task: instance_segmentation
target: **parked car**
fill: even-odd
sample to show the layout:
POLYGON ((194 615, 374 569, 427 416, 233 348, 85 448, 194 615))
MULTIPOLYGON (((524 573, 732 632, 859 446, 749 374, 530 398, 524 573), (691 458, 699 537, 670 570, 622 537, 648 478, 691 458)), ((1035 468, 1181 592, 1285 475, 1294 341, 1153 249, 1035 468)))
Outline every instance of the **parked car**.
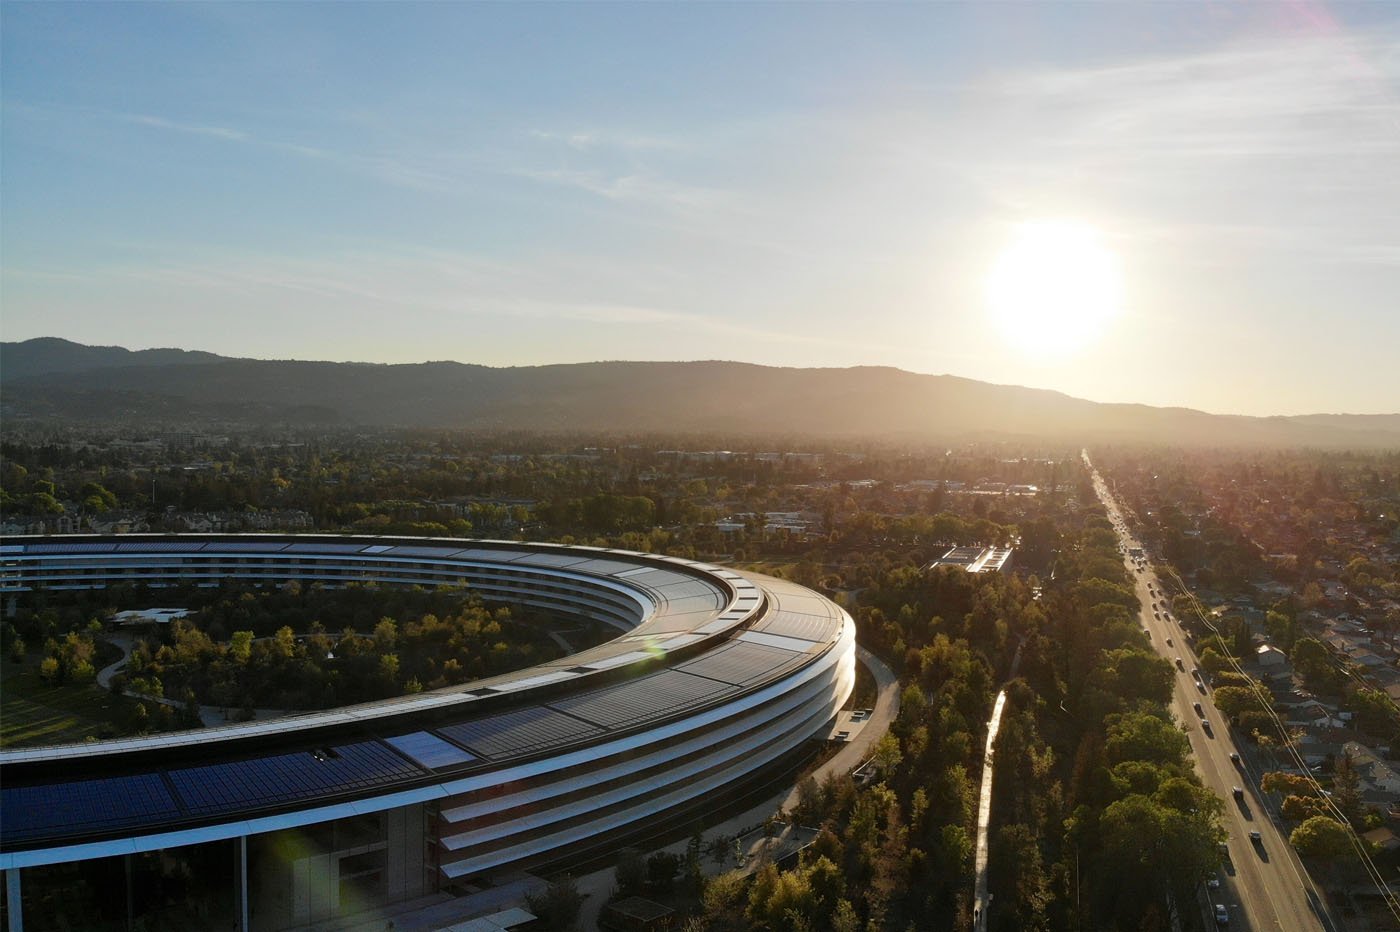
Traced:
POLYGON ((1224 926, 1229 924, 1229 916, 1228 911, 1224 905, 1218 903, 1214 905, 1214 914, 1217 925, 1224 926))

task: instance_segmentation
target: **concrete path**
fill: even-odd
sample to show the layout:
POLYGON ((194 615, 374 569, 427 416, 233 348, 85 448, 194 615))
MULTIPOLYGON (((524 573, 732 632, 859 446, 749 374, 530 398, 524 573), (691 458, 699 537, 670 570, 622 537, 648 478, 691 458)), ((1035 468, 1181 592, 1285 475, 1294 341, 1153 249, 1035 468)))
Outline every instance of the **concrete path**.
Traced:
POLYGON ((982 781, 978 808, 975 862, 974 932, 983 932, 986 928, 987 909, 990 902, 987 873, 988 853, 988 835, 991 807, 994 760, 994 746, 1006 700, 1006 693, 1003 689, 997 696, 988 726, 988 734, 985 748, 982 781))
MULTIPOLYGON (((128 663, 137 638, 129 632, 117 632, 102 635, 105 641, 119 648, 122 652, 122 658, 101 669, 96 675, 96 686, 109 691, 111 682, 115 675, 123 671, 128 663)), ((214 727, 234 722, 238 709, 209 705, 200 705, 198 709, 202 724, 206 727, 214 727)), ((179 700, 163 697, 154 697, 124 689, 123 696, 150 702, 155 702, 174 708, 182 708, 184 703, 179 700)), ((255 721, 282 717, 296 713, 287 709, 253 709, 255 721)))
POLYGON ((121 632, 102 636, 105 641, 120 649, 122 653, 121 658, 101 669, 96 675, 97 686, 105 690, 110 688, 110 684, 112 677, 127 665, 134 645, 134 637, 129 633, 121 632))

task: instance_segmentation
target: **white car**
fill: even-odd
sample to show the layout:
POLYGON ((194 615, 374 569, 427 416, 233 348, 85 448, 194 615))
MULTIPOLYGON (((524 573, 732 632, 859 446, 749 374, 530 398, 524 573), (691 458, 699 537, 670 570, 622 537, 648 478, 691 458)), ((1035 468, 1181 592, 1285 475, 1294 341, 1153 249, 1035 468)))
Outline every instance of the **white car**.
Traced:
POLYGON ((1214 915, 1217 925, 1225 926, 1229 924, 1229 916, 1228 911, 1224 905, 1218 903, 1214 905, 1214 915))

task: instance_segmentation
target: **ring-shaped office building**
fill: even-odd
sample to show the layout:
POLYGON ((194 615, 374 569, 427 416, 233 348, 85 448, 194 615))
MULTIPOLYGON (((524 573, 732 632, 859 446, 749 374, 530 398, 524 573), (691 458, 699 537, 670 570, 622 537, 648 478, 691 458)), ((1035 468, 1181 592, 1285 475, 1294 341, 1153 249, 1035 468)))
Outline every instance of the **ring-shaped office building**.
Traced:
POLYGON ((300 583, 467 587, 483 599, 608 623, 620 633, 609 642, 535 667, 467 684, 369 704, 187 732, 0 752, 0 867, 5 871, 5 909, 10 929, 158 927, 207 920, 211 927, 268 930, 305 927, 490 886, 509 872, 605 852, 644 827, 696 818, 736 791, 792 759, 806 741, 823 733, 854 687, 854 623, 833 601, 794 583, 670 557, 579 546, 437 539, 300 535, 125 535, 10 538, 1 545, 0 595, 7 603, 36 590, 89 589, 125 584, 149 586, 300 583))

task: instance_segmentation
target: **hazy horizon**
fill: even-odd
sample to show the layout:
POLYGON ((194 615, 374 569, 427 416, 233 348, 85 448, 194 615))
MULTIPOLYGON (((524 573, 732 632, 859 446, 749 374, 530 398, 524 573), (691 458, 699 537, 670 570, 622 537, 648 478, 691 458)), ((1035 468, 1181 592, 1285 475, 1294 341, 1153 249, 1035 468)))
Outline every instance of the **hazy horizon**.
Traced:
MULTIPOLYGON (((533 368, 550 366, 673 363, 677 364, 698 363, 738 364, 772 368, 838 370, 864 368, 891 368, 916 375, 941 376, 964 379, 969 377, 950 372, 923 372, 878 364, 854 364, 847 366, 788 366, 729 359, 585 359, 547 363, 526 363, 490 364, 450 358, 429 358, 396 362, 382 362, 373 360, 272 356, 233 356, 203 347, 152 346, 115 346, 135 352, 146 350, 173 350, 209 353, 229 359, 244 359, 269 362, 294 362, 379 365, 405 365, 454 364, 485 367, 494 369, 533 368)), ((1155 405, 1133 400, 1103 401, 1076 395, 1056 389, 1011 382, 989 382, 985 380, 971 380, 1005 387, 1052 391, 1074 398, 1108 404, 1139 405, 1160 408, 1177 408, 1215 415, 1231 415, 1236 413, 1181 405, 1155 405)), ((1400 415, 1400 405, 1390 410, 1367 412, 1332 410, 1303 411, 1290 414, 1269 413, 1246 415, 1252 417, 1350 416, 1367 417, 1400 415)), ((69 338, 47 335, 27 340, 57 339, 64 340, 69 338)), ((9 343, 27 341, 3 341, 9 343)))
POLYGON ((84 344, 199 349, 235 357, 524 366, 600 360, 725 360, 786 367, 880 366, 1058 391, 1079 398, 1237 414, 1392 413, 1400 400, 1400 210, 1400 11, 1383 5, 1298 3, 1286 6, 1116 5, 5 5, 0 296, 6 341, 53 335, 84 344))

